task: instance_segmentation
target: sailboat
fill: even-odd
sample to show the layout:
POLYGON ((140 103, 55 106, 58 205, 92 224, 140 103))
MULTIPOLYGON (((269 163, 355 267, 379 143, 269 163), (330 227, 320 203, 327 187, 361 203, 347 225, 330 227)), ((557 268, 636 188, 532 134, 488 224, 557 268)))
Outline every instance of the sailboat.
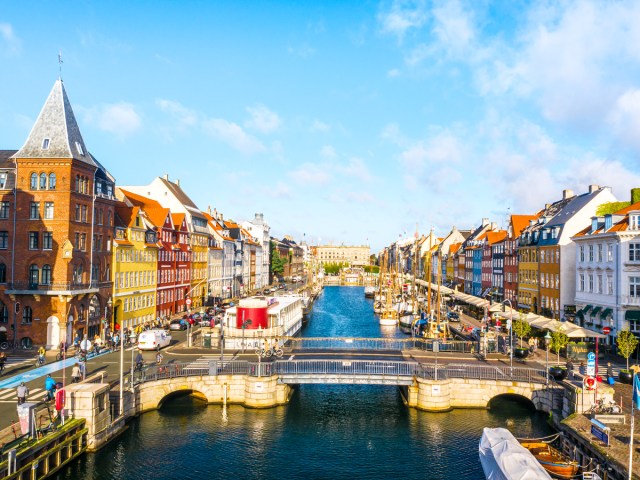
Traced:
POLYGON ((379 318, 379 322, 381 326, 395 326, 398 322, 398 312, 396 307, 395 309, 393 303, 394 293, 395 295, 396 278, 395 271, 392 270, 387 288, 385 294, 385 301, 384 305, 381 305, 381 310, 379 318))

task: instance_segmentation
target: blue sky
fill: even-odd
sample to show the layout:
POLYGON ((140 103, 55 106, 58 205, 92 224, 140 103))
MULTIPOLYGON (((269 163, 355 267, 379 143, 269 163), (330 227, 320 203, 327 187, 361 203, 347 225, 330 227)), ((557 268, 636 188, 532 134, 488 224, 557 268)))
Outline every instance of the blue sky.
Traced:
POLYGON ((443 1, 324 2, 94 1, 27 1, 3 2, 0 11, 0 149, 20 149, 58 74, 58 51, 63 53, 62 77, 88 148, 115 176, 119 185, 142 185, 165 173, 180 184, 203 210, 210 205, 238 222, 262 211, 275 236, 289 235, 313 243, 370 244, 374 251, 416 230, 446 234, 453 224, 462 229, 476 226, 483 216, 504 225, 508 213, 531 213, 560 198, 563 188, 584 192, 589 184, 610 185, 618 199, 629 200, 629 189, 640 185, 640 2, 535 2, 443 1))

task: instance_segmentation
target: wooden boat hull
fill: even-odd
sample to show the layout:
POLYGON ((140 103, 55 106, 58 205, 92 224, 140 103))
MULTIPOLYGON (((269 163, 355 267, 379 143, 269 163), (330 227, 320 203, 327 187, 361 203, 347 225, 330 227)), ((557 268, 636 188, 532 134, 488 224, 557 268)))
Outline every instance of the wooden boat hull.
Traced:
POLYGON ((568 478, 578 473, 579 467, 578 463, 567 458, 557 450, 546 443, 542 442, 522 442, 521 445, 531 452, 539 463, 551 474, 564 478, 568 478))

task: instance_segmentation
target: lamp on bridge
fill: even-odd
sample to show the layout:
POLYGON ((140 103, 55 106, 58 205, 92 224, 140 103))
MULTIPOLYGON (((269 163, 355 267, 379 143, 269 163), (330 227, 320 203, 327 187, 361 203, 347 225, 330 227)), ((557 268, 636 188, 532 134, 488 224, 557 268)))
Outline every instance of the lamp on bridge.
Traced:
POLYGON ((549 345, 552 337, 551 336, 549 331, 548 329, 544 337, 544 338, 546 353, 546 384, 548 387, 549 380, 549 376, 548 357, 549 345))
POLYGON ((513 340, 512 336, 513 328, 513 310, 511 301, 509 299, 506 299, 502 302, 503 306, 508 303, 510 309, 509 328, 509 339, 510 361, 510 372, 512 376, 513 374, 513 340))
POLYGON ((245 331, 246 327, 252 324, 252 320, 250 319, 248 319, 244 321, 241 326, 242 330, 242 353, 244 353, 245 349, 245 331))

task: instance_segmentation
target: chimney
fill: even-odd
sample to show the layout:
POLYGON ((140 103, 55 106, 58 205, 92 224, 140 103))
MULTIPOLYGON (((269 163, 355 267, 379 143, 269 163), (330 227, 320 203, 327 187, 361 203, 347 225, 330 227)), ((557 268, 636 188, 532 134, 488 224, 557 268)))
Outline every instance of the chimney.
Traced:
POLYGON ((489 225, 489 219, 487 218, 482 218, 482 227, 489 225))
POLYGON ((590 186, 589 184, 589 193, 591 194, 595 192, 600 189, 600 186, 595 184, 591 184, 590 186))
POLYGON ((165 173, 163 176, 164 179, 168 181, 169 179, 169 175, 165 173))
POLYGON ((574 192, 573 191, 569 189, 565 189, 564 191, 563 189, 563 200, 565 200, 573 197, 574 196, 574 192))
POLYGON ((496 231, 497 229, 497 223, 495 222, 491 222, 491 229, 492 231, 496 231))
POLYGON ((180 180, 178 179, 177 178, 175 182, 177 186, 180 186, 180 180))
POLYGON ((210 216, 212 216, 211 206, 209 205, 208 204, 207 210, 207 214, 210 216))
POLYGON ((545 210, 548 210, 550 208, 551 204, 547 203, 545 205, 545 210))

